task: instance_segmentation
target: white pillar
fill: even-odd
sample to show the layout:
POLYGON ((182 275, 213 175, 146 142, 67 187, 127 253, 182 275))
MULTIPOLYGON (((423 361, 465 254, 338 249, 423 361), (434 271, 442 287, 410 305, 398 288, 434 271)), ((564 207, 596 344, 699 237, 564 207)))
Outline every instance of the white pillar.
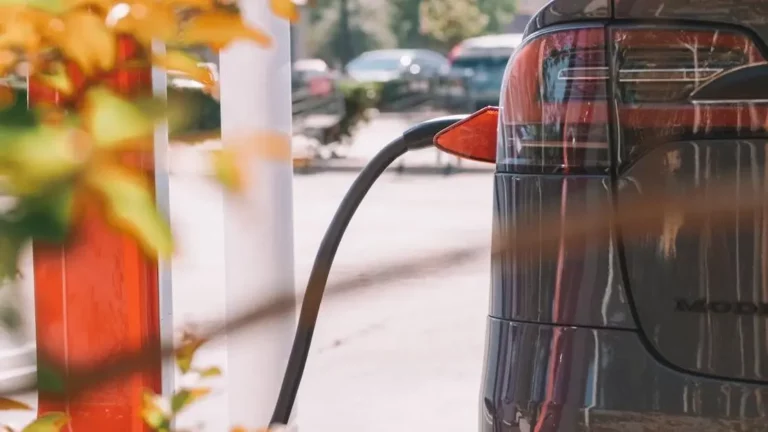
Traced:
MULTIPOLYGON (((294 293, 293 247, 292 162, 288 160, 255 160, 250 162, 245 196, 226 196, 224 204, 225 244, 225 276, 226 316, 231 317, 258 301, 266 301, 278 294, 294 293)), ((290 37, 289 22, 273 16, 266 1, 241 1, 240 6, 244 16, 249 23, 268 32, 273 37, 273 46, 267 50, 247 42, 238 42, 220 53, 220 88, 223 142, 226 147, 228 139, 240 137, 250 132, 267 131, 280 132, 285 139, 284 145, 290 147, 291 124, 290 37)), ((239 425, 251 428, 267 426, 278 393, 295 329, 295 316, 287 315, 256 331, 248 331, 226 338, 227 361, 224 367, 229 427, 239 425)), ((210 287, 213 292, 221 287, 210 287)))
MULTIPOLYGON (((167 120, 156 123, 154 136, 155 188, 156 205, 159 211, 170 221, 171 207, 170 199, 169 156, 169 130, 167 120)), ((171 260, 159 260, 158 265, 158 275, 160 336, 164 345, 172 346, 174 339, 172 272, 171 260)), ((176 370, 173 358, 168 358, 163 360, 161 368, 161 394, 167 398, 172 397, 175 387, 175 378, 176 370)), ((167 100, 167 75, 164 69, 157 67, 152 67, 152 88, 154 97, 163 100, 167 100)), ((153 41, 152 46, 153 54, 164 55, 166 51, 165 45, 158 41, 153 41)))

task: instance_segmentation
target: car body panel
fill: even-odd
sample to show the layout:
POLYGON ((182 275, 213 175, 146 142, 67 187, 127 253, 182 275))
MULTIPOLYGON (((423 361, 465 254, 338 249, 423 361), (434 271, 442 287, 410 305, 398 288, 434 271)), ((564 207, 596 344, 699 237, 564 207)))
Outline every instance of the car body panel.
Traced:
MULTIPOLYGON (((658 201, 669 208, 662 218, 639 228, 618 223, 591 239, 564 242, 546 255, 538 245, 500 254, 492 265, 491 299, 479 428, 484 431, 623 431, 627 430, 762 431, 768 428, 768 260, 768 208, 744 215, 738 222, 715 226, 702 216, 694 226, 692 216, 675 208, 673 199, 658 201)), ((495 181, 494 240, 523 233, 522 226, 559 213, 563 221, 588 208, 621 209, 624 202, 652 192, 682 196, 708 190, 717 182, 736 173, 742 177, 732 193, 751 197, 768 189, 768 130, 765 105, 748 104, 724 127, 717 111, 705 106, 694 107, 688 98, 650 102, 636 98, 621 99, 626 89, 619 78, 619 63, 627 60, 615 33, 624 29, 642 29, 664 46, 676 37, 659 37, 661 29, 714 30, 723 47, 733 31, 753 40, 756 49, 747 53, 751 63, 768 52, 768 2, 761 0, 554 0, 538 12, 526 28, 526 41, 557 28, 577 29, 603 27, 607 38, 607 69, 608 94, 607 113, 597 126, 612 122, 607 135, 611 142, 610 170, 589 175, 574 175, 574 171, 538 175, 512 164, 498 163, 495 181), (674 110, 685 104, 694 121, 682 125, 674 110), (642 126, 624 127, 627 117, 640 122, 642 126)), ((668 56, 653 49, 645 51, 655 57, 645 69, 662 70, 668 56)), ((682 37, 676 48, 708 51, 682 37)), ((543 227, 541 233, 557 240, 559 226, 543 227)), ((498 147, 501 161, 508 146, 523 146, 522 142, 510 142, 498 147)), ((696 86, 701 62, 711 61, 695 54, 696 86)), ((556 127, 566 120, 548 118, 556 127)), ((538 100, 535 88, 526 100, 538 100)), ((628 67, 621 74, 637 72, 628 67)), ((564 106, 569 100, 554 99, 564 106)))
MULTIPOLYGON (((590 240, 571 242, 561 245, 559 254, 547 253, 538 245, 502 253, 492 264, 490 316, 502 319, 587 326, 605 326, 634 329, 635 325, 624 290, 616 247, 609 227, 605 233, 590 240)), ((521 233, 519 229, 540 220, 543 215, 553 212, 561 214, 563 223, 572 215, 587 208, 610 208, 611 199, 610 178, 606 176, 543 176, 503 174, 495 175, 495 230, 499 239, 512 238, 521 233), (499 218, 498 215, 513 216, 499 218)), ((542 227, 538 235, 560 231, 560 226, 542 227)))
POLYGON ((647 430, 685 432, 765 431, 768 421, 768 387, 692 376, 669 369, 650 354, 635 331, 555 326, 489 319, 487 326, 486 371, 482 378, 480 428, 484 432, 614 431, 618 432, 647 430))
MULTIPOLYGON (((673 364, 690 371, 728 378, 768 381, 768 329, 766 325, 768 303, 764 311, 760 304, 768 302, 768 244, 764 241, 768 233, 768 212, 758 212, 745 219, 726 224, 704 224, 700 226, 689 226, 694 216, 670 206, 669 214, 655 226, 641 232, 633 232, 633 240, 624 242, 624 253, 627 276, 641 327, 648 340, 659 354, 673 364)), ((739 180, 734 195, 747 197, 766 192, 766 140, 701 140, 666 144, 646 154, 622 174, 617 196, 618 204, 648 193, 668 193, 671 198, 692 193, 702 193, 735 175, 739 180)))
POLYGON ((554 0, 546 5, 535 14, 526 28, 524 33, 526 37, 544 28, 559 24, 582 21, 593 20, 604 20, 612 17, 613 11, 613 5, 611 0, 554 0))

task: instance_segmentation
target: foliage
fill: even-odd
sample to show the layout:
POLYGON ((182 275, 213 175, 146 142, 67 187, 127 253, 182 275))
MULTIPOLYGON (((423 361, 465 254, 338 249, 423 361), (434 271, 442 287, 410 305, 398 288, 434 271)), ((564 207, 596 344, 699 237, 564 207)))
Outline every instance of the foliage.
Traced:
POLYGON ((423 33, 442 43, 447 49, 467 38, 477 36, 484 32, 489 21, 488 16, 484 14, 480 7, 478 0, 422 0, 420 8, 421 28, 423 33))
MULTIPOLYGON (((0 192, 13 200, 13 205, 0 215, 0 279, 15 277, 19 250, 31 240, 59 243, 67 240, 84 209, 96 208, 114 227, 132 235, 150 256, 168 257, 174 250, 169 223, 155 207, 154 193, 143 157, 151 153, 156 123, 166 121, 173 131, 183 130, 189 113, 185 110, 190 99, 198 96, 171 91, 167 100, 155 100, 145 81, 125 79, 136 71, 148 71, 153 65, 203 84, 206 93, 216 95, 217 84, 212 71, 184 49, 202 46, 217 51, 237 40, 248 40, 264 48, 272 43, 268 34, 247 24, 230 1, 203 0, 1 0, 0 5, 0 115, 0 192), (18 77, 29 77, 29 98, 36 103, 30 110, 26 108, 27 94, 20 89, 25 83, 18 77), (153 52, 152 44, 158 40, 170 48, 164 53, 153 52)), ((155 394, 145 394, 144 420, 158 431, 169 431, 171 418, 209 392, 206 387, 183 387, 170 400, 170 411, 160 411, 155 394)), ((196 373, 201 379, 220 375, 219 368, 192 368, 192 357, 201 343, 188 335, 177 354, 177 365, 183 374, 196 373)), ((65 413, 46 413, 25 427, 21 432, 53 432, 61 430, 70 420, 65 413)), ((279 16, 293 21, 298 15, 298 7, 290 0, 270 0, 271 10, 279 16)), ((224 185, 237 175, 237 164, 217 164, 224 185)), ((0 410, 30 410, 24 403, 0 398, 0 410)))
POLYGON ((502 33, 507 25, 511 22, 515 15, 516 9, 516 1, 508 0, 478 0, 478 6, 482 13, 488 17, 488 19, 485 30, 485 33, 502 33))
POLYGON ((344 95, 345 113, 340 126, 342 136, 350 136, 353 132, 355 127, 361 123, 369 121, 369 113, 378 106, 381 96, 381 86, 371 83, 364 83, 348 82, 341 85, 341 89, 344 95))

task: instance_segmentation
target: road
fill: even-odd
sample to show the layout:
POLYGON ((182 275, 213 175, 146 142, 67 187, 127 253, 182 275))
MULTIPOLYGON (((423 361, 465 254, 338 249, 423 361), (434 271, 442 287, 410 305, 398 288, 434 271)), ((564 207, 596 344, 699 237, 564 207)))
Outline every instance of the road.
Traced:
MULTIPOLYGON (((475 428, 489 282, 489 258, 457 267, 431 269, 425 276, 382 285, 376 289, 333 299, 324 304, 300 396, 298 418, 301 432, 344 432, 410 430, 466 431, 475 428)), ((490 243, 491 176, 487 174, 417 175, 386 173, 369 193, 349 227, 341 245, 330 278, 331 285, 337 278, 363 273, 383 263, 393 263, 455 247, 490 243)), ((224 249, 213 226, 224 221, 211 204, 220 201, 219 192, 200 178, 176 177, 172 184, 174 225, 181 240, 182 257, 174 263, 174 303, 190 315, 175 317, 180 325, 187 318, 200 317, 215 308, 204 295, 224 274, 215 257, 224 249)), ((344 173, 297 175, 294 182, 296 282, 298 287, 304 287, 322 234, 355 175, 344 173)), ((217 402, 211 401, 185 420, 194 424, 216 410, 217 402)), ((202 363, 223 362, 222 352, 213 348, 201 358, 202 363)))

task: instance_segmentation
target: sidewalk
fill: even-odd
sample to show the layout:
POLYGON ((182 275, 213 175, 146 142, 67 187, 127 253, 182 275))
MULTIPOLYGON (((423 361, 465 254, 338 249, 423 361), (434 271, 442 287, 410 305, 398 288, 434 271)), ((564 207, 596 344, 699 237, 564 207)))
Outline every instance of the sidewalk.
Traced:
MULTIPOLYGON (((338 147, 333 149, 344 157, 322 158, 323 149, 316 148, 300 137, 294 139, 293 148, 297 175, 321 172, 359 172, 377 152, 403 132, 419 122, 443 114, 432 112, 381 114, 362 125, 355 135, 351 145, 338 147)), ((394 163, 390 169, 411 174, 448 174, 462 172, 493 172, 495 165, 467 160, 460 160, 456 157, 442 152, 434 148, 428 148, 407 154, 394 163)), ((221 142, 217 140, 210 140, 198 145, 171 145, 169 172, 173 174, 206 174, 210 171, 205 153, 209 151, 221 148, 221 142)))

